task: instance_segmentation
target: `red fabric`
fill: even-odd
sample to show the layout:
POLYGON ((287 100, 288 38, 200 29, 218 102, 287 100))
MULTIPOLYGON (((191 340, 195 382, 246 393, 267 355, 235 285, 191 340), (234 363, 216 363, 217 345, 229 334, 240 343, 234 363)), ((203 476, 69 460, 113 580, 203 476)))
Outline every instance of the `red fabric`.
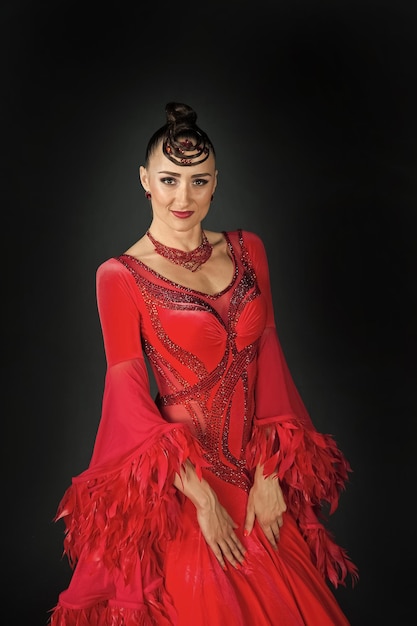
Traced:
POLYGON ((107 362, 102 414, 89 469, 73 479, 59 506, 57 518, 65 521, 64 550, 75 569, 68 589, 62 592, 51 616, 51 626, 201 626, 226 623, 232 626, 269 626, 273 624, 321 626, 346 626, 347 622, 325 581, 344 585, 348 573, 356 580, 356 568, 319 521, 322 502, 328 502, 332 513, 351 469, 331 436, 316 431, 291 378, 276 333, 266 254, 261 240, 253 233, 237 231, 224 234, 236 268, 232 282, 222 293, 211 296, 172 283, 127 254, 104 262, 97 271, 97 298, 107 362), (288 505, 278 551, 274 552, 257 526, 249 538, 241 537, 248 550, 244 570, 223 572, 200 533, 193 505, 173 488, 173 478, 187 458, 213 486, 222 502, 242 528, 253 469, 261 461, 267 473, 277 469, 288 505), (155 402, 151 396, 144 352, 153 370, 159 391, 155 402))

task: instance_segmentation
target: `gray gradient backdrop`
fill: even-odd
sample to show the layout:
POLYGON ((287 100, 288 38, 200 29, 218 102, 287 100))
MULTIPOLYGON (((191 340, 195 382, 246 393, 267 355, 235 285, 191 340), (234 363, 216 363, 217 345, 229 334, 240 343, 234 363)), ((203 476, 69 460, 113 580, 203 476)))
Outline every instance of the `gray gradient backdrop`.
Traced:
POLYGON ((414 616, 411 605, 415 576, 415 515, 411 509, 415 491, 415 368, 416 112, 417 11, 415 2, 296 0, 292 2, 216 0, 185 2, 94 5, 87 2, 3 2, 2 7, 3 208, 4 286, 4 466, 2 626, 41 626, 70 576, 67 561, 61 560, 63 527, 52 523, 56 508, 72 476, 87 468, 99 419, 105 364, 95 300, 95 270, 101 262, 131 246, 149 224, 150 210, 139 185, 137 173, 149 135, 164 121, 164 104, 171 99, 188 102, 199 112, 199 121, 213 139, 218 155, 219 185, 205 226, 219 230, 243 227, 262 236, 269 256, 278 330, 293 376, 317 428, 333 434, 354 468, 351 481, 329 526, 361 570, 359 586, 338 589, 336 594, 353 626, 384 624, 408 626, 414 616))

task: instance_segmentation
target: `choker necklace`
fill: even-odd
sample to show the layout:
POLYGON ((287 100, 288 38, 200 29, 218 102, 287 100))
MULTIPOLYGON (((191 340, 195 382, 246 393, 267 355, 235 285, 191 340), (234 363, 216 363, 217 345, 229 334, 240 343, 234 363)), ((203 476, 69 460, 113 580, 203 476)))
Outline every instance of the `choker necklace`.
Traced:
POLYGON ((174 248, 166 246, 154 239, 149 230, 145 233, 151 241, 157 253, 172 263, 179 265, 193 272, 199 269, 202 265, 208 261, 212 253, 213 247, 209 242, 203 230, 202 231, 202 242, 197 248, 191 251, 184 251, 174 248))

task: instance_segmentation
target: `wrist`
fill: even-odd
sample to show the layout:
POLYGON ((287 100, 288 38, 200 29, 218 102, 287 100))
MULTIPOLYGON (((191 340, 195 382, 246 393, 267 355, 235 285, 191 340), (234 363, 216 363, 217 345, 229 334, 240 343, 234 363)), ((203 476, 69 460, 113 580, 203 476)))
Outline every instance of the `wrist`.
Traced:
POLYGON ((198 484, 189 485, 189 489, 186 489, 184 493, 192 502, 197 509, 202 512, 212 509, 215 502, 216 498, 215 494, 212 489, 207 482, 203 478, 201 481, 197 479, 198 480, 198 484))
POLYGON ((211 509, 216 499, 216 495, 206 480, 198 477, 192 465, 188 460, 181 469, 180 474, 177 474, 174 480, 175 487, 180 491, 188 498, 189 498, 196 508, 202 511, 211 509))

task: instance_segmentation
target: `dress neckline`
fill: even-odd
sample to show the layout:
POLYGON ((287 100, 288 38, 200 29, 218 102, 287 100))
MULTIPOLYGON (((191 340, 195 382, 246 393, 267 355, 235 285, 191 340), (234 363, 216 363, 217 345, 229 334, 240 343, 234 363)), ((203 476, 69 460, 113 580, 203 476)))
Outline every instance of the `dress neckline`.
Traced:
POLYGON ((184 285, 168 278, 158 272, 136 257, 127 253, 124 253, 115 258, 119 259, 129 258, 145 270, 157 278, 181 290, 211 299, 215 299, 219 298, 230 290, 234 285, 237 278, 239 269, 234 249, 227 232, 222 230, 221 232, 225 238, 234 266, 234 270, 232 278, 228 285, 220 291, 213 294, 210 294, 184 285))

